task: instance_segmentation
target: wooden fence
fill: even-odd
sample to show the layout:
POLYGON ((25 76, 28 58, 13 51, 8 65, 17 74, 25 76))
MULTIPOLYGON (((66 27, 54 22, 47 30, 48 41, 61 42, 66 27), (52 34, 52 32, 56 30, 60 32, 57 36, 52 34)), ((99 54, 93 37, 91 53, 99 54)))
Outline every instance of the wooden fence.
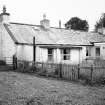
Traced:
POLYGON ((24 73, 26 71, 27 73, 27 70, 30 71, 29 66, 32 67, 31 70, 32 72, 37 73, 48 76, 51 75, 49 76, 54 76, 70 80, 76 80, 74 81, 81 79, 86 79, 92 81, 102 78, 104 78, 105 76, 105 65, 101 66, 103 65, 97 64, 98 65, 94 64, 81 64, 77 65, 63 64, 47 63, 39 62, 33 63, 35 62, 27 62, 19 61, 17 65, 19 65, 17 66, 24 69, 24 73))
POLYGON ((78 65, 73 65, 61 64, 47 63, 38 63, 37 61, 36 66, 36 68, 40 68, 40 71, 43 72, 45 71, 47 75, 51 75, 49 74, 55 75, 61 78, 72 80, 77 80, 78 78, 78 72, 79 68, 78 70, 78 65))

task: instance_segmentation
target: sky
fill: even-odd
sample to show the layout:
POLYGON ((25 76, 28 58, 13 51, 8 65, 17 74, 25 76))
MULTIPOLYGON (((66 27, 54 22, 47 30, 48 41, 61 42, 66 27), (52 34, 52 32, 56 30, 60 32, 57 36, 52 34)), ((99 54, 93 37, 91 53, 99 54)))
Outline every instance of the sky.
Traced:
POLYGON ((54 27, 58 27, 59 25, 59 20, 61 20, 62 27, 64 27, 64 25, 70 18, 75 17, 75 16, 88 21, 90 29, 89 27, 89 29, 91 32, 94 28, 94 24, 95 26, 96 21, 98 21, 102 13, 105 13, 105 0, 0 0, 0 12, 2 12, 2 8, 4 4, 5 5, 7 9, 7 12, 10 13, 10 21, 12 22, 25 23, 30 24, 34 24, 39 25, 41 20, 43 19, 43 14, 46 14, 46 16, 50 21, 50 26, 54 27))

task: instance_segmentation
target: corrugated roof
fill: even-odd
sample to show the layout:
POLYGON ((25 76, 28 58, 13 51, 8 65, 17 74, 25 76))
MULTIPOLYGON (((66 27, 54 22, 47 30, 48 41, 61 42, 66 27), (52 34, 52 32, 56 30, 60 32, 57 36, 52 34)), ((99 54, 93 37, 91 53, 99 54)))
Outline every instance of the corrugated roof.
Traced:
POLYGON ((90 41, 91 42, 100 42, 105 41, 105 36, 101 35, 97 33, 87 32, 76 31, 63 29, 55 28, 53 28, 53 27, 46 30, 41 27, 42 26, 34 25, 23 24, 15 23, 11 23, 7 25, 6 26, 10 32, 9 34, 12 34, 12 37, 19 43, 23 43, 32 44, 33 42, 33 38, 35 35, 35 40, 36 42, 34 43, 39 44, 63 44, 80 45, 91 45, 90 41))

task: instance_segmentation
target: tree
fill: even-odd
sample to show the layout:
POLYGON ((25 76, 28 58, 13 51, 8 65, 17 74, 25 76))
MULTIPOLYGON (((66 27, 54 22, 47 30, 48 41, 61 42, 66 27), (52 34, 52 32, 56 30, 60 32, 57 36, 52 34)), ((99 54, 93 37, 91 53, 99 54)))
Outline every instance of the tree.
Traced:
POLYGON ((65 25, 66 28, 69 29, 79 30, 88 31, 89 27, 88 22, 85 20, 81 20, 81 19, 77 17, 73 17, 68 21, 67 22, 65 25))
POLYGON ((98 29, 101 28, 105 27, 105 13, 103 13, 100 18, 98 22, 97 20, 95 27, 95 31, 98 32, 98 29))

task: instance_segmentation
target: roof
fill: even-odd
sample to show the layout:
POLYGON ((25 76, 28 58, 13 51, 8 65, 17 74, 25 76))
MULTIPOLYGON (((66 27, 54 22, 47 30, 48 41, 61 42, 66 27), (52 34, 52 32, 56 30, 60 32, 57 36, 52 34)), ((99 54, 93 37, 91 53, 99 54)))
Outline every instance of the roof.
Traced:
POLYGON ((58 28, 50 27, 50 28, 46 30, 42 27, 39 25, 34 25, 18 23, 9 23, 11 24, 6 24, 4 25, 6 29, 12 38, 16 43, 31 44, 33 43, 33 38, 35 35, 35 43, 41 45, 50 45, 48 44, 53 45, 92 45, 91 41, 92 42, 101 42, 105 41, 105 36, 103 35, 97 34, 99 33, 87 32, 78 31, 63 29, 65 28, 58 28))

